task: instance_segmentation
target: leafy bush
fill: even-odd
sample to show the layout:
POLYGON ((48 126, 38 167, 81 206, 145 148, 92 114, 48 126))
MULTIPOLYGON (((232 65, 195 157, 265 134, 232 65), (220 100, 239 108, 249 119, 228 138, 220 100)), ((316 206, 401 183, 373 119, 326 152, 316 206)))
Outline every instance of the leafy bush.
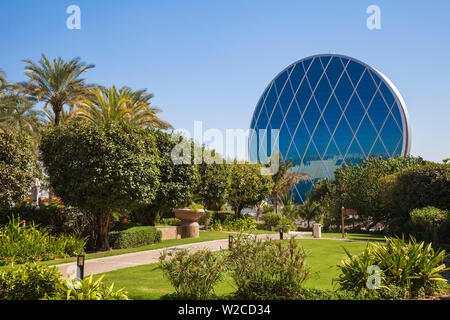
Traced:
POLYGON ((306 288, 302 288, 299 298, 302 300, 361 300, 365 298, 360 295, 356 295, 352 292, 324 289, 306 288))
POLYGON ((18 134, 7 132, 0 132, 0 208, 9 208, 13 203, 17 203, 24 199, 28 192, 36 173, 35 158, 30 137, 25 134, 18 134))
POLYGON ((279 222, 278 228, 282 228, 284 232, 288 232, 292 230, 295 230, 296 228, 291 220, 287 218, 282 218, 279 222))
POLYGON ((211 212, 211 219, 212 223, 216 223, 219 222, 220 224, 224 224, 225 222, 225 220, 230 220, 230 219, 235 217, 235 213, 232 211, 208 211, 211 212))
POLYGON ((262 216, 263 221, 264 221, 266 226, 268 230, 270 230, 274 228, 277 228, 280 224, 281 219, 283 218, 281 214, 279 213, 270 212, 268 213, 264 213, 262 216))
POLYGON ((80 214, 76 209, 64 207, 60 205, 45 205, 43 204, 37 207, 25 204, 6 209, 0 210, 0 225, 4 225, 8 223, 10 218, 19 216, 28 223, 33 223, 42 227, 46 227, 53 234, 58 234, 62 233, 73 232, 73 226, 76 222, 77 219, 80 214))
POLYGON ((60 273, 58 269, 54 267, 48 267, 40 266, 34 263, 35 264, 25 264, 4 272, 0 276, 0 300, 35 300, 42 299, 46 297, 55 297, 63 286, 60 273))
POLYGON ((49 299, 56 300, 128 300, 127 292, 122 289, 114 291, 114 283, 109 286, 105 285, 102 281, 104 275, 103 275, 95 281, 92 274, 90 276, 81 280, 72 280, 66 281, 64 286, 58 291, 57 295, 49 299))
POLYGON ((438 232, 439 228, 444 221, 450 221, 450 214, 448 210, 443 210, 430 206, 420 209, 415 209, 410 212, 410 215, 413 222, 422 226, 432 235, 433 241, 435 244, 439 244, 439 237, 438 232))
POLYGON ((207 229, 209 228, 210 223, 212 219, 212 215, 210 211, 205 211, 205 212, 200 218, 198 221, 198 222, 200 225, 204 225, 204 228, 207 229))
POLYGON ((0 265, 11 263, 22 263, 48 260, 70 256, 74 256, 82 252, 87 241, 87 238, 81 238, 75 235, 63 234, 56 236, 51 236, 46 228, 38 228, 34 223, 28 224, 24 227, 20 218, 13 217, 7 225, 0 227, 0 258, 1 256, 0 265))
POLYGON ((175 252, 169 252, 165 251, 160 257, 160 266, 163 271, 164 276, 170 281, 176 292, 176 297, 182 299, 206 299, 211 298, 214 294, 214 286, 222 279, 226 266, 223 258, 220 253, 213 253, 205 249, 189 254, 187 250, 183 250, 175 252))
POLYGON ((450 210, 450 164, 442 164, 432 163, 426 165, 416 166, 406 169, 386 178, 384 182, 388 186, 385 192, 390 194, 388 203, 386 205, 390 211, 408 217, 410 211, 416 208, 422 208, 428 206, 432 206, 446 210, 450 210))
POLYGON ((340 272, 339 277, 335 280, 341 289, 358 293, 374 298, 391 295, 404 298, 416 298, 425 295, 432 295, 439 291, 442 286, 438 283, 447 281, 440 275, 445 269, 443 262, 445 255, 445 251, 434 251, 430 244, 427 245, 423 242, 418 243, 413 237, 406 243, 404 239, 396 238, 386 238, 386 243, 369 243, 365 250, 360 254, 356 256, 352 256, 346 251, 348 258, 339 266, 340 272), (372 274, 368 272, 370 266, 376 266, 380 268, 379 276, 381 281, 380 285, 383 290, 367 289, 367 282, 372 274), (396 293, 392 294, 393 290, 394 287, 396 293))
POLYGON ((302 285, 310 276, 310 269, 305 262, 306 253, 299 243, 292 237, 287 243, 279 240, 272 240, 268 239, 265 241, 258 240, 253 236, 244 237, 242 236, 237 238, 232 247, 227 258, 232 277, 237 287, 236 296, 240 299, 297 299, 301 296, 302 285))
POLYGON ((181 221, 180 219, 176 218, 164 218, 160 220, 160 225, 177 226, 181 221))
POLYGON ((122 231, 114 231, 110 232, 110 244, 112 248, 116 249, 120 249, 137 247, 151 244, 156 243, 161 241, 162 232, 151 226, 142 226, 140 227, 135 227, 122 231))

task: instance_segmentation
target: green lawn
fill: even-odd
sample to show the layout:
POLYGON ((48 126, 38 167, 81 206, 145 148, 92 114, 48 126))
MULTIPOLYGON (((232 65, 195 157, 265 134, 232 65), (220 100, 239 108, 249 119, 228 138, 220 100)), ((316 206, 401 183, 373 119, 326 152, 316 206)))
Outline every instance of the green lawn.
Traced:
MULTIPOLYGON (((347 239, 364 240, 384 240, 384 235, 372 234, 364 234, 352 233, 348 233, 347 235, 347 239)), ((342 233, 332 233, 322 232, 322 238, 333 238, 342 239, 342 233)), ((311 236, 312 238, 312 232, 311 235, 305 235, 307 236, 311 236)))
MULTIPOLYGON (((303 239, 299 240, 308 253, 307 262, 312 267, 313 277, 306 282, 306 286, 314 288, 332 289, 332 279, 336 277, 338 272, 337 266, 345 256, 344 247, 352 254, 357 254, 365 248, 367 242, 348 242, 329 240, 323 240, 303 239)), ((159 299, 166 294, 174 292, 169 283, 163 276, 162 272, 158 267, 158 263, 127 268, 105 273, 104 283, 115 283, 115 288, 124 288, 132 299, 159 299)), ((216 292, 219 296, 228 294, 234 291, 231 279, 228 277, 216 286, 216 292)))

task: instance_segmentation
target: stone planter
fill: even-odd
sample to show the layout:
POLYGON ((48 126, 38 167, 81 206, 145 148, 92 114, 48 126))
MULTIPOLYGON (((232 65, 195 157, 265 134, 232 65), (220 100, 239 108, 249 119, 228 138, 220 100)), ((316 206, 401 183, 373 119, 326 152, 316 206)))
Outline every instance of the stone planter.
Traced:
POLYGON ((197 221, 201 218, 200 217, 206 212, 202 209, 196 210, 190 209, 186 209, 174 209, 173 211, 175 214, 176 218, 180 219, 181 221, 180 225, 181 229, 181 238, 194 238, 199 237, 199 225, 197 221))

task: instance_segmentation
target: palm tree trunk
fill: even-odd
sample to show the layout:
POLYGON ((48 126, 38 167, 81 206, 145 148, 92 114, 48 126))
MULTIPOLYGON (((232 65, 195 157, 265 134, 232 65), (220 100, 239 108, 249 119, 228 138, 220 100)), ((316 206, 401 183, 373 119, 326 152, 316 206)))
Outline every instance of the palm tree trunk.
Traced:
POLYGON ((63 106, 61 105, 56 105, 52 107, 55 115, 54 121, 56 126, 59 126, 60 124, 61 113, 63 109, 63 106))

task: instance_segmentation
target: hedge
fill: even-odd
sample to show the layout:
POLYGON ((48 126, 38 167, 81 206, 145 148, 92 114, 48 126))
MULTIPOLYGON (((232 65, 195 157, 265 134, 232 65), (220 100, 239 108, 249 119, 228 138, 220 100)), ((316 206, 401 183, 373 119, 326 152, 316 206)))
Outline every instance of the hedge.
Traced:
POLYGON ((211 213, 210 219, 211 223, 215 222, 219 222, 223 225, 224 224, 226 220, 230 220, 235 218, 235 216, 236 216, 234 211, 207 211, 211 213))
POLYGON ((115 249, 120 249, 136 247, 147 245, 155 243, 162 241, 161 240, 162 233, 153 226, 142 226, 138 227, 134 227, 123 231, 113 231, 109 233, 110 239, 110 246, 115 249))

